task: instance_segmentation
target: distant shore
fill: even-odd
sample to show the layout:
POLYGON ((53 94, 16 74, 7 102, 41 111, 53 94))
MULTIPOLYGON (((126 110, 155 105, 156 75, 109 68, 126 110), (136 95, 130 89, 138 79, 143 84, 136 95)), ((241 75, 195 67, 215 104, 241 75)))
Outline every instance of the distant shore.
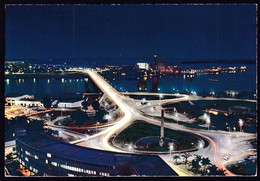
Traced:
POLYGON ((256 64, 256 61, 252 60, 215 60, 217 61, 211 60, 199 60, 197 61, 182 61, 181 64, 256 64))
POLYGON ((65 74, 61 73, 32 73, 16 74, 5 74, 5 78, 54 78, 52 77, 59 78, 86 78, 86 75, 85 74, 81 74, 77 72, 78 73, 63 73, 65 74))

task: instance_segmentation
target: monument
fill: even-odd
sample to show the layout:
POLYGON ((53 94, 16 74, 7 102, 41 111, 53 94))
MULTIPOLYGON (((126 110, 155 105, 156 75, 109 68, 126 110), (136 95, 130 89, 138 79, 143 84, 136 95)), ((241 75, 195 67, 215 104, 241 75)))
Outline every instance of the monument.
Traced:
POLYGON ((164 137, 164 110, 161 110, 161 125, 160 136, 159 145, 162 147, 164 143, 164 139, 163 141, 164 137))

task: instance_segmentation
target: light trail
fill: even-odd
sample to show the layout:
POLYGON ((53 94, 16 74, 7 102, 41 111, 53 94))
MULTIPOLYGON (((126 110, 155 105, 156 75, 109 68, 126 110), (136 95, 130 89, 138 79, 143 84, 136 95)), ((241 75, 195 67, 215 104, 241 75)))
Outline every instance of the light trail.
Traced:
POLYGON ((132 115, 132 114, 129 108, 117 95, 114 89, 106 82, 95 73, 89 70, 86 71, 86 72, 92 79, 100 88, 105 93, 109 96, 111 100, 115 102, 124 115, 122 119, 115 124, 114 126, 110 127, 103 131, 99 133, 89 137, 75 141, 69 143, 73 144, 77 143, 105 134, 107 134, 103 137, 101 137, 101 142, 102 140, 103 145, 107 150, 119 152, 123 152, 124 151, 115 148, 110 145, 109 142, 110 139, 113 134, 120 129, 130 121, 131 121, 132 115))
MULTIPOLYGON (((133 108, 127 105, 123 100, 127 99, 125 96, 118 92, 106 82, 103 78, 93 71, 87 70, 86 72, 103 92, 116 104, 123 113, 123 117, 112 126, 102 131, 97 134, 75 141, 69 143, 73 144, 88 140, 99 136, 99 142, 103 148, 110 151, 119 152, 128 152, 121 150, 117 149, 111 145, 110 145, 109 141, 115 133, 120 131, 130 123, 131 121, 140 119, 145 120, 150 123, 156 124, 160 124, 160 121, 148 118, 143 116, 139 113, 133 108)), ((216 165, 219 169, 224 171, 225 175, 234 176, 234 174, 229 171, 224 167, 223 163, 220 163, 220 159, 218 155, 218 151, 219 149, 217 144, 214 140, 209 137, 199 133, 195 130, 190 130, 184 129, 186 131, 204 138, 210 142, 211 146, 211 150, 213 153, 213 158, 216 165)), ((158 104, 158 103, 165 103, 171 101, 175 101, 198 100, 235 100, 228 98, 208 98, 196 97, 196 98, 186 95, 178 98, 165 100, 153 101, 158 104)), ((168 125, 168 128, 173 129, 171 125, 166 124, 164 125, 168 125)), ((182 171, 178 174, 183 174, 182 171)), ((254 100, 251 102, 255 102, 254 100)), ((249 100, 244 100, 247 101, 249 100)))

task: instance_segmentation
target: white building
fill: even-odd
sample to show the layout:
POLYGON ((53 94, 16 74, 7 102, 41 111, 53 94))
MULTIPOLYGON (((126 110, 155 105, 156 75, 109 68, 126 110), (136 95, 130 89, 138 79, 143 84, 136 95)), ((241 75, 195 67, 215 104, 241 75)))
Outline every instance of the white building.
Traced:
POLYGON ((39 107, 43 106, 43 105, 40 100, 38 100, 34 99, 34 95, 29 95, 25 94, 25 95, 17 97, 6 97, 6 105, 11 106, 15 105, 18 106, 31 107, 29 106, 35 107, 39 107))
POLYGON ((137 63, 137 64, 139 68, 140 69, 144 69, 148 70, 149 68, 149 64, 147 63, 137 63))
POLYGON ((16 153, 16 148, 15 150, 16 146, 16 141, 14 140, 10 141, 5 142, 5 155, 9 154, 10 153, 16 153))
POLYGON ((59 102, 57 106, 57 107, 62 108, 81 108, 82 106, 82 102, 85 100, 80 100, 82 101, 72 102, 59 102))

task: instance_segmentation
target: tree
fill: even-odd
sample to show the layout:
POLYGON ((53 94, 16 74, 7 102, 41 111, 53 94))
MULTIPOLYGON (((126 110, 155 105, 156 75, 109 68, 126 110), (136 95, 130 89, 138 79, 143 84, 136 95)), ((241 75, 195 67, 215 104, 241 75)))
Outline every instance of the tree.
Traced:
POLYGON ((94 110, 100 110, 100 106, 99 102, 95 100, 95 101, 92 102, 92 106, 94 110))
POLYGON ((96 121, 100 122, 105 123, 108 121, 105 119, 104 118, 105 115, 108 114, 105 110, 100 109, 96 114, 96 118, 95 116, 96 120, 96 121))
POLYGON ((204 166, 204 170, 203 173, 206 174, 207 166, 211 164, 209 158, 208 157, 206 158, 203 157, 201 160, 201 164, 204 166))
POLYGON ((87 114, 79 109, 80 110, 77 110, 73 112, 72 113, 70 117, 71 119, 76 121, 75 124, 76 125, 80 127, 83 123, 90 120, 87 114))
POLYGON ((43 104, 46 109, 49 109, 51 107, 52 103, 51 98, 47 97, 44 97, 42 101, 43 104))
POLYGON ((199 162, 200 162, 202 157, 200 156, 202 155, 195 154, 195 159, 199 162))
POLYGON ((177 164, 177 159, 181 158, 180 157, 179 155, 174 155, 173 158, 175 160, 175 164, 177 164))
POLYGON ((210 165, 212 166, 208 167, 209 172, 208 175, 226 175, 222 172, 224 171, 219 170, 218 167, 214 166, 216 165, 210 165))
POLYGON ((188 160, 187 162, 188 159, 191 155, 188 153, 186 152, 182 155, 181 155, 185 160, 185 164, 187 164, 188 160))
POLYGON ((82 104, 82 106, 86 113, 86 110, 88 110, 88 106, 90 105, 88 101, 84 100, 81 104, 82 104))
POLYGON ((201 168, 201 167, 198 160, 192 160, 191 164, 192 168, 192 170, 194 173, 198 173, 200 168, 201 168))

